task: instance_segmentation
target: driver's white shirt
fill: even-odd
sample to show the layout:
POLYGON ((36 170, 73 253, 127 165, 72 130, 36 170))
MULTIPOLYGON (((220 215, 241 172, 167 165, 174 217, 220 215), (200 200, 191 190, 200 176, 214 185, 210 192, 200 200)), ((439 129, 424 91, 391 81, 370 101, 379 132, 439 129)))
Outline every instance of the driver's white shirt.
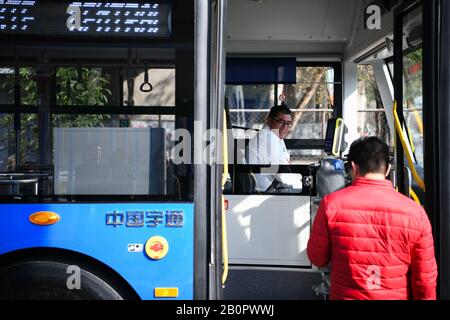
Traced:
MULTIPOLYGON (((265 125, 258 133, 255 137, 250 140, 248 147, 249 151, 248 158, 248 164, 269 165, 290 165, 290 155, 285 145, 284 140, 279 138, 275 133, 271 131, 269 126, 265 125)), ((292 174, 280 173, 278 174, 255 174, 258 186, 260 191, 265 191, 268 189, 275 179, 283 183, 297 188, 300 184, 301 189, 301 175, 297 174, 292 174)))

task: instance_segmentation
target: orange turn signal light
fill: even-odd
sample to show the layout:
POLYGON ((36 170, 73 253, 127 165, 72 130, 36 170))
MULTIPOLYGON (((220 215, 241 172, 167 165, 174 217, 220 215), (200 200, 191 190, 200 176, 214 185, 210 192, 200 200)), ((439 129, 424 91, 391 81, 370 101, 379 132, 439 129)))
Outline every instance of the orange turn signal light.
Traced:
POLYGON ((53 212, 49 211, 42 211, 31 214, 29 217, 29 221, 34 224, 39 225, 51 225, 56 223, 60 220, 60 216, 57 214, 53 212))

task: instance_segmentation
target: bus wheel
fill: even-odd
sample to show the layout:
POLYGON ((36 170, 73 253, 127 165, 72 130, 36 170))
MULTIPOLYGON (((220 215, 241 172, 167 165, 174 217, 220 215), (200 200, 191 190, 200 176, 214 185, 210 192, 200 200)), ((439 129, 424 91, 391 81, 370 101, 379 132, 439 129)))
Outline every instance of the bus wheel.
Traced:
POLYGON ((24 261, 11 264, 0 268, 0 300, 6 299, 59 300, 76 300, 85 299, 94 300, 98 299, 113 300, 121 300, 122 296, 112 287, 98 276, 87 271, 82 266, 70 265, 66 263, 50 261, 24 261))

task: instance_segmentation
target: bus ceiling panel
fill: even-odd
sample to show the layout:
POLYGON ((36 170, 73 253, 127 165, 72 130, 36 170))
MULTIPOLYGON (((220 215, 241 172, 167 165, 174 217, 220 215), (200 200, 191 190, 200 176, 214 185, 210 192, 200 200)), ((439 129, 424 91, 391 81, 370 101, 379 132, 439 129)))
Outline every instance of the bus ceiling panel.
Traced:
POLYGON ((314 42, 346 42, 350 35, 353 19, 360 0, 317 0, 313 1, 307 0, 283 0, 279 1, 267 0, 254 1, 250 0, 228 0, 227 39, 244 41, 253 40, 259 41, 264 40, 314 42))
POLYGON ((241 56, 244 54, 249 55, 270 56, 270 55, 279 57, 284 55, 293 56, 301 56, 308 55, 315 56, 325 54, 327 55, 334 54, 341 56, 344 51, 344 43, 340 42, 304 42, 282 41, 238 41, 228 38, 226 42, 226 48, 227 54, 237 54, 241 56))
POLYGON ((345 47, 345 55, 348 61, 362 61, 370 57, 371 60, 377 60, 387 58, 393 54, 392 48, 384 52, 382 46, 385 44, 386 38, 393 39, 393 24, 394 18, 393 14, 395 7, 401 2, 397 1, 391 0, 390 1, 383 1, 361 2, 359 7, 356 13, 351 36, 345 47), (381 17, 378 28, 370 29, 366 28, 365 23, 367 22, 363 19, 367 17, 365 10, 369 4, 375 4, 380 6, 381 12, 380 11, 381 17), (391 5, 385 6, 385 2, 389 2, 391 5))
POLYGON ((337 51, 323 52, 319 52, 317 51, 309 53, 301 52, 290 52, 278 53, 274 52, 268 53, 235 53, 231 52, 227 54, 227 58, 290 58, 295 57, 296 61, 301 63, 308 62, 342 62, 343 58, 343 54, 337 51))

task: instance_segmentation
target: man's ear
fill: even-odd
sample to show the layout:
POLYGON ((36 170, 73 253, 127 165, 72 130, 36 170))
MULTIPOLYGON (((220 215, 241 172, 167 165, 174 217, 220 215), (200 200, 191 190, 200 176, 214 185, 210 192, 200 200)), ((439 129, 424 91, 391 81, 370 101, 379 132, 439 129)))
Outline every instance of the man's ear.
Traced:
POLYGON ((389 174, 391 169, 391 164, 388 164, 388 167, 386 171, 385 176, 386 178, 389 174))
POLYGON ((353 179, 357 177, 358 175, 359 177, 360 171, 359 167, 355 162, 351 161, 350 164, 351 162, 352 172, 352 177, 353 179))

